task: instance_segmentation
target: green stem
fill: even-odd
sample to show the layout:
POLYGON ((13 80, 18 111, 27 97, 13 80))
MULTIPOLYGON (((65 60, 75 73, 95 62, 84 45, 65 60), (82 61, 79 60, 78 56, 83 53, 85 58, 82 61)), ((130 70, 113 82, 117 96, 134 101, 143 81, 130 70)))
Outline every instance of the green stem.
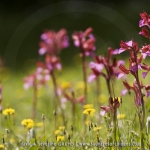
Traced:
POLYGON ((85 56, 86 55, 82 54, 82 68, 83 74, 84 88, 84 92, 85 100, 85 104, 87 101, 87 82, 86 69, 86 65, 85 56))
POLYGON ((32 114, 31 118, 34 119, 36 115, 36 111, 37 99, 37 88, 36 81, 34 81, 33 86, 33 103, 32 114))
POLYGON ((53 83, 55 96, 57 101, 55 101, 55 110, 57 110, 57 104, 59 104, 60 108, 63 121, 65 127, 66 122, 65 124, 65 116, 63 112, 64 112, 61 106, 60 100, 58 95, 57 92, 57 85, 55 76, 52 70, 51 74, 52 80, 53 83))
POLYGON ((99 110, 99 103, 100 89, 100 79, 101 78, 97 77, 96 82, 96 94, 97 98, 95 104, 97 106, 97 110, 99 110))
POLYGON ((143 96, 140 83, 139 78, 138 71, 138 67, 137 56, 135 52, 134 51, 134 56, 136 64, 137 71, 136 72, 136 76, 135 76, 137 83, 140 94, 141 101, 142 105, 142 117, 141 119, 141 114, 139 118, 140 128, 141 142, 141 149, 144 150, 144 142, 143 131, 145 123, 145 108, 144 103, 143 96))
POLYGON ((114 130, 113 129, 114 133, 114 142, 116 142, 116 126, 117 116, 117 112, 115 107, 114 109, 114 114, 113 118, 114 130))
MULTIPOLYGON (((110 79, 108 79, 110 78, 106 79, 108 92, 109 95, 112 96, 111 87, 110 83, 110 79)), ((111 106, 111 103, 109 99, 109 106, 111 106)))
POLYGON ((72 124, 75 124, 76 123, 75 110, 75 102, 72 102, 72 124))
POLYGON ((57 108, 57 102, 58 104, 57 100, 58 102, 59 100, 57 92, 57 86, 56 79, 54 75, 53 70, 50 75, 51 75, 54 88, 55 98, 56 96, 57 101, 55 100, 54 99, 55 111, 57 108))

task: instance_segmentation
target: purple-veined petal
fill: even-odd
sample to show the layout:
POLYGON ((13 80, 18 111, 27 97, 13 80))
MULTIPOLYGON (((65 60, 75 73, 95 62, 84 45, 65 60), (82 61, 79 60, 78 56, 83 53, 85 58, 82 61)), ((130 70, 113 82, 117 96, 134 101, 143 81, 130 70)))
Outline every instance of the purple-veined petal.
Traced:
POLYGON ((39 51, 39 55, 41 55, 45 54, 47 50, 44 48, 40 48, 39 51))
POLYGON ((141 64, 138 64, 138 69, 143 70, 141 67, 141 64))
POLYGON ((26 90, 28 90, 30 86, 30 84, 26 83, 24 83, 23 88, 26 90))
POLYGON ((65 98, 61 98, 61 103, 63 103, 67 102, 67 99, 65 98))
POLYGON ((65 36, 63 41, 62 42, 62 46, 63 48, 67 48, 69 45, 69 37, 67 36, 65 36))
POLYGON ((144 35, 143 32, 140 31, 139 33, 140 35, 144 35))
POLYGON ((141 53, 141 54, 144 60, 146 58, 147 54, 145 53, 141 53))
POLYGON ((126 74, 122 73, 119 73, 117 78, 119 79, 121 78, 126 74))
POLYGON ((100 72, 104 67, 104 65, 103 64, 99 64, 92 62, 90 62, 89 66, 91 67, 89 68, 94 68, 98 71, 100 72))
POLYGON ((101 116, 104 116, 106 112, 105 110, 101 110, 100 113, 101 116))
POLYGON ((132 39, 131 41, 126 42, 127 45, 131 47, 132 47, 133 43, 132 39))
POLYGON ((149 97, 150 95, 150 91, 148 89, 146 92, 146 97, 149 97))
POLYGON ((90 68, 94 68, 95 64, 94 62, 90 62, 89 65, 90 68))
POLYGON ((75 40, 74 43, 75 46, 78 47, 80 46, 80 44, 79 40, 75 40))
POLYGON ((52 40, 48 38, 48 39, 45 40, 45 43, 50 44, 52 44, 52 40))
POLYGON ((47 74, 44 76, 44 78, 46 81, 50 80, 50 76, 51 75, 47 74))
POLYGON ((36 73, 41 73, 43 69, 42 67, 38 67, 36 71, 36 73))
POLYGON ((104 67, 104 65, 102 64, 96 64, 95 67, 97 71, 98 69, 99 73, 104 67))
POLYGON ((117 54, 119 54, 125 51, 125 49, 124 48, 120 48, 119 51, 119 53, 117 54))
POLYGON ((122 90, 122 96, 124 96, 128 91, 129 90, 126 89, 122 90))
POLYGON ((119 54, 119 49, 116 49, 112 51, 112 54, 115 55, 119 54))
POLYGON ((125 63, 123 60, 119 60, 117 64, 117 66, 120 66, 121 64, 124 65, 125 63))
POLYGON ((60 63, 57 63, 56 66, 57 69, 60 70, 62 69, 62 67, 60 63))
POLYGON ((85 56, 90 56, 90 52, 85 52, 85 56))
POLYGON ((131 66, 131 70, 135 73, 136 73, 138 69, 136 65, 132 65, 134 66, 131 66))
POLYGON ((89 34, 89 38, 94 39, 95 39, 94 35, 93 34, 89 34))
POLYGON ((147 56, 150 56, 150 52, 146 52, 147 56))
POLYGON ((90 76, 89 74, 88 81, 89 83, 93 81, 96 77, 96 75, 95 74, 91 74, 90 76))
POLYGON ((146 75, 147 77, 148 72, 142 72, 142 76, 145 80, 146 75))
POLYGON ((41 36, 42 41, 43 40, 46 40, 47 38, 47 36, 44 32, 41 36))
POLYGON ((47 67, 50 71, 53 70, 53 66, 49 63, 48 62, 47 67))
POLYGON ((139 27, 145 26, 144 25, 144 20, 140 20, 139 23, 139 27))

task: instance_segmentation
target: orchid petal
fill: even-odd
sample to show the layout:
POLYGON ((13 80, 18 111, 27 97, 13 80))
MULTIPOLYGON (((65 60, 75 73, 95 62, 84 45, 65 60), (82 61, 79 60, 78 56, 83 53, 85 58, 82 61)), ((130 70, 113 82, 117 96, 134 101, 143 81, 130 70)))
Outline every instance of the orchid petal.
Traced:
POLYGON ((143 71, 142 76, 145 80, 146 75, 147 77, 148 72, 144 72, 143 71))
POLYGON ((44 77, 44 78, 47 82, 50 78, 50 75, 48 74, 47 73, 44 77))
POLYGON ((144 20, 140 20, 139 23, 139 27, 140 27, 144 26, 143 22, 144 24, 144 20))
POLYGON ((126 42, 127 45, 131 47, 132 47, 133 43, 132 39, 131 41, 126 42))
POLYGON ((60 63, 57 63, 56 66, 57 69, 60 70, 62 69, 62 67, 60 63))
POLYGON ((100 113, 101 116, 104 116, 106 112, 105 110, 101 110, 100 113))
POLYGON ((78 47, 80 46, 80 44, 79 40, 75 40, 74 43, 75 46, 78 47))
POLYGON ((146 93, 146 97, 149 97, 150 95, 150 91, 147 90, 146 93))
POLYGON ((122 73, 119 73, 117 78, 119 79, 121 78, 126 74, 122 73))
POLYGON ((25 82, 23 86, 25 90, 28 90, 30 86, 30 84, 26 83, 25 82))
POLYGON ((117 54, 119 54, 125 51, 125 49, 124 48, 120 48, 119 51, 119 53, 117 54))
POLYGON ((112 54, 115 55, 119 54, 119 49, 116 49, 112 51, 112 54))
POLYGON ((126 89, 122 90, 122 96, 124 96, 128 91, 129 90, 126 89))
POLYGON ((45 54, 47 50, 44 48, 40 48, 39 51, 39 55, 41 55, 45 54))
POLYGON ((91 74, 88 78, 88 81, 89 83, 93 81, 96 77, 96 75, 95 74, 91 74))
POLYGON ((141 54, 144 60, 146 58, 147 54, 145 53, 141 53, 141 54))
POLYGON ((120 66, 121 64, 124 65, 125 63, 123 60, 119 60, 117 64, 117 66, 120 66))

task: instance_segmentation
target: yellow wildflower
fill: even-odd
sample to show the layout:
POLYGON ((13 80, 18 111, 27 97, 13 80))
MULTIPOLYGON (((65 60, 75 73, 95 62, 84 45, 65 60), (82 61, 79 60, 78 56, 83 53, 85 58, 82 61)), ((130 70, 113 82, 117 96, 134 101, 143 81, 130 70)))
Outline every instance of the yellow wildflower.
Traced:
POLYGON ((95 109, 91 108, 87 108, 89 109, 85 109, 83 112, 83 114, 90 114, 90 115, 94 113, 95 111, 95 109))
POLYGON ((83 106, 85 108, 83 109, 93 108, 93 105, 91 104, 87 104, 83 106))
POLYGON ((70 87, 71 85, 71 83, 67 82, 63 82, 62 81, 61 86, 62 89, 66 89, 70 87))
POLYGON ((64 140, 64 136, 57 136, 57 140, 58 142, 64 140))
MULTIPOLYGON (((78 90, 79 90, 83 91, 85 87, 85 83, 83 81, 79 81, 78 83, 77 81, 76 88, 78 90)), ((90 92, 90 88, 87 84, 87 92, 90 92)))
POLYGON ((29 129, 33 127, 34 125, 34 121, 31 119, 25 119, 20 123, 23 125, 27 128, 29 129))
POLYGON ((4 115, 10 115, 15 113, 15 110, 11 108, 8 108, 6 109, 2 112, 4 115))
POLYGON ((60 125, 59 130, 64 130, 65 128, 65 126, 61 126, 60 125))
POLYGON ((60 130, 56 130, 55 133, 56 136, 58 134, 62 131, 60 130))
POLYGON ((42 127, 43 126, 43 122, 39 122, 37 123, 36 124, 37 127, 42 127))
POLYGON ((10 140, 10 144, 11 142, 12 144, 16 142, 15 141, 12 137, 10 140))
POLYGON ((4 145, 2 144, 0 144, 0 149, 4 149, 4 145))
POLYGON ((98 126, 100 127, 94 127, 93 131, 94 130, 95 131, 102 129, 102 126, 98 126))
POLYGON ((125 118, 125 114, 119 114, 118 116, 117 114, 117 119, 121 119, 125 118))
POLYGON ((98 98, 100 103, 104 103, 108 101, 108 97, 105 95, 101 94, 101 96, 100 94, 98 98))

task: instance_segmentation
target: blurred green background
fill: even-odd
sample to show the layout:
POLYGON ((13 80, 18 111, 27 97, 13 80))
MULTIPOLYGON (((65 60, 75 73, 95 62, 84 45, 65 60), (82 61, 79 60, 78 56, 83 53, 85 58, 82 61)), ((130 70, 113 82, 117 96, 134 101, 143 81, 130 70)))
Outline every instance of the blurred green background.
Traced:
POLYGON ((133 39, 141 45, 148 41, 139 35, 137 34, 140 30, 138 25, 140 18, 139 13, 144 10, 150 13, 150 1, 144 1, 130 0, 117 2, 115 1, 107 1, 103 0, 91 1, 68 1, 60 0, 62 1, 50 0, 18 0, 12 1, 6 0, 4 1, 0 1, 0 56, 4 58, 5 65, 10 67, 13 69, 23 69, 25 65, 33 64, 38 60, 44 59, 38 55, 38 50, 39 46, 40 36, 44 29, 53 29, 57 31, 62 28, 67 28, 70 39, 70 47, 62 51, 61 56, 61 60, 64 65, 72 65, 74 55, 78 53, 78 49, 74 47, 71 37, 72 33, 76 30, 84 30, 90 26, 94 28, 94 34, 97 39, 96 45, 97 49, 97 54, 101 54, 105 53, 108 47, 119 48, 120 39, 127 41, 133 39))

